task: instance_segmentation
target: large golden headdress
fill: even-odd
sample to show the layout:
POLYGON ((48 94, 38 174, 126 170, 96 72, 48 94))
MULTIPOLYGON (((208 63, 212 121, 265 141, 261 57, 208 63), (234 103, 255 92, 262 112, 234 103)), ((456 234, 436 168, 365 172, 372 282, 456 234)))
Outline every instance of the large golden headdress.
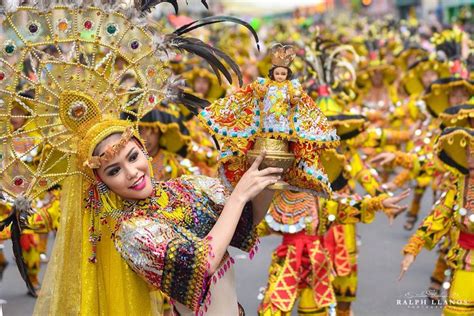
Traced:
MULTIPOLYGON (((120 5, 101 7, 90 6, 85 1, 67 5, 51 5, 44 7, 19 7, 6 13, 1 31, 6 37, 0 50, 0 96, 3 102, 0 108, 0 160, 0 170, 3 190, 14 196, 21 193, 33 197, 78 171, 73 166, 77 145, 91 127, 103 120, 118 119, 122 112, 139 118, 152 109, 163 99, 173 98, 183 102, 189 97, 194 105, 197 99, 183 92, 171 75, 167 62, 174 50, 186 50, 208 60, 219 79, 222 75, 231 83, 233 77, 224 64, 229 65, 241 81, 241 75, 235 63, 222 52, 196 39, 183 36, 189 31, 204 25, 227 21, 233 21, 249 27, 246 23, 234 18, 212 17, 183 26, 171 34, 163 34, 151 25, 144 26, 140 11, 132 7, 120 11, 120 5), (14 116, 12 109, 14 103, 25 104, 34 104, 25 116, 28 122, 21 130, 13 131, 7 121, 14 116), (32 170, 21 158, 40 146, 46 148, 36 169, 32 170), (34 131, 38 137, 28 147, 22 146, 22 151, 15 150, 14 143, 34 131), (25 97, 18 89, 18 85, 30 87, 30 97, 25 97), (32 73, 25 73, 23 64, 31 64, 32 73)), ((137 6, 143 10, 149 7, 137 6)))

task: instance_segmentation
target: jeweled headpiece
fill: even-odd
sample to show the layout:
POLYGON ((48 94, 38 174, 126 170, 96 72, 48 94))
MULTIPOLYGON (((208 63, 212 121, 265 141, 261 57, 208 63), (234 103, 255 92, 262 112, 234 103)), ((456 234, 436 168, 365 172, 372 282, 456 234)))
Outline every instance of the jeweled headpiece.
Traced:
POLYGON ((285 67, 289 67, 291 64, 296 55, 296 53, 294 47, 290 45, 283 45, 279 43, 277 44, 276 44, 272 47, 270 52, 272 65, 276 66, 285 67))
POLYGON ((121 136, 119 141, 118 141, 113 144, 107 146, 102 155, 98 156, 92 156, 84 161, 83 166, 93 169, 98 169, 104 164, 108 162, 116 156, 118 152, 120 152, 127 144, 133 135, 133 128, 129 125, 124 131, 121 136))

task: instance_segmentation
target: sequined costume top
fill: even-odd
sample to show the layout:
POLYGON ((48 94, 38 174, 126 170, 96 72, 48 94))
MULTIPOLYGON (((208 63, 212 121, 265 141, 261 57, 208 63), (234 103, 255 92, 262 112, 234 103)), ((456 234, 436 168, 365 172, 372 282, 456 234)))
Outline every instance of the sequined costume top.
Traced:
MULTIPOLYGON (((226 201, 228 194, 216 179, 200 176, 195 177, 184 177, 156 184, 154 194, 150 198, 134 203, 127 203, 125 211, 120 214, 113 237, 116 248, 132 269, 138 274, 150 285, 162 291, 172 299, 182 304, 196 313, 207 298, 210 281, 214 276, 208 274, 209 263, 208 258, 212 254, 212 250, 206 237, 214 225, 226 201)), ((249 251, 256 241, 251 207, 248 203, 244 210, 230 245, 245 251, 249 251)))
POLYGON ((461 176, 455 185, 442 195, 441 199, 436 202, 431 212, 423 221, 415 233, 410 239, 404 249, 404 253, 408 253, 416 255, 420 252, 422 248, 433 249, 443 236, 450 236, 453 240, 452 246, 446 257, 448 263, 452 268, 470 271, 474 270, 474 185, 473 181, 461 176))
POLYGON ((221 146, 219 161, 223 169, 221 173, 234 186, 246 169, 246 155, 248 150, 252 149, 256 138, 276 138, 291 141, 290 149, 295 155, 295 162, 285 175, 283 180, 289 183, 295 190, 302 189, 327 192, 330 190, 327 177, 318 160, 319 150, 337 146, 339 139, 335 130, 330 127, 325 117, 315 103, 305 92, 297 80, 278 82, 268 79, 260 78, 230 96, 218 100, 214 102, 200 113, 199 117, 210 133, 216 137, 221 146))

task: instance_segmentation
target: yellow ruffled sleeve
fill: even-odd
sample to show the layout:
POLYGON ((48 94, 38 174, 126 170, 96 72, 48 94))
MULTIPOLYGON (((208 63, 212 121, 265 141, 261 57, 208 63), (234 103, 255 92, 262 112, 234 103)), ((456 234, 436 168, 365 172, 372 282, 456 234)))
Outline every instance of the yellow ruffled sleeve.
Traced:
POLYGON ((413 236, 409 240, 403 250, 403 253, 416 255, 420 252, 422 247, 424 247, 430 250, 434 248, 436 244, 440 241, 442 237, 449 233, 451 228, 453 219, 452 215, 454 202, 456 193, 455 189, 451 189, 437 202, 431 212, 423 221, 413 236))
POLYGON ((357 200, 352 198, 347 197, 337 200, 335 199, 324 202, 329 221, 332 221, 338 224, 371 223, 375 218, 375 213, 380 210, 384 211, 383 200, 387 198, 387 194, 381 194, 375 197, 366 197, 361 200, 357 200))

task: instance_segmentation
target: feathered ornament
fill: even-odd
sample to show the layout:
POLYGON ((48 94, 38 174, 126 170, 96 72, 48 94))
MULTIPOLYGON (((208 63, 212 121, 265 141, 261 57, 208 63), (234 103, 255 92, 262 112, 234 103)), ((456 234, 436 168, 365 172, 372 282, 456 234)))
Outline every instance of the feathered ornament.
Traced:
POLYGON ((463 50, 464 41, 467 37, 467 34, 458 28, 454 28, 450 30, 445 30, 440 33, 434 34, 431 40, 435 45, 437 53, 445 58, 451 62, 450 72, 454 75, 463 78, 467 78, 469 75, 465 63, 467 62, 464 60, 467 55, 463 50))
MULTIPOLYGON (((157 5, 163 3, 168 3, 172 5, 175 11, 175 14, 178 14, 178 9, 179 9, 177 0, 135 0, 135 7, 137 7, 140 11, 145 12, 151 12, 152 8, 153 8, 157 5)), ((206 7, 204 8, 209 9, 209 7, 206 0, 201 0, 201 3, 206 7)))
MULTIPOLYGON (((26 198, 21 196, 17 197, 13 204, 11 212, 8 217, 1 221, 0 222, 0 231, 2 231, 10 226, 10 238, 12 242, 12 247, 15 260, 17 266, 21 276, 25 283, 27 287, 28 291, 33 297, 37 297, 37 294, 35 288, 31 282, 28 275, 28 270, 26 265, 23 259, 21 246, 20 242, 21 234, 21 217, 25 215, 30 213, 31 207, 31 202, 26 198)), ((1 199, 5 199, 5 198, 0 188, 1 199)))
POLYGON ((342 115, 344 111, 343 106, 344 102, 354 97, 353 89, 356 77, 355 66, 359 62, 359 58, 353 47, 349 45, 342 45, 332 41, 323 38, 318 35, 311 46, 305 48, 305 60, 310 69, 310 78, 308 78, 312 85, 310 89, 315 90, 317 94, 316 98, 316 102, 318 106, 328 118, 329 123, 336 129, 338 134, 342 139, 346 139, 354 131, 350 129, 350 133, 345 129, 341 129, 341 126, 348 126, 347 121, 340 125, 340 121, 349 120, 354 127, 354 130, 359 131, 364 122, 364 119, 350 115, 342 115), (343 100, 339 103, 335 100, 343 100), (357 124, 353 123, 357 120, 357 124))
POLYGON ((305 52, 305 58, 306 62, 310 68, 312 76, 309 81, 313 83, 311 89, 315 89, 317 93, 316 102, 318 106, 326 116, 331 127, 335 128, 341 140, 346 140, 356 136, 365 129, 366 123, 366 118, 360 115, 346 112, 343 105, 354 99, 356 95, 354 89, 356 77, 356 72, 355 68, 359 61, 359 57, 354 48, 350 45, 342 45, 336 42, 322 38, 318 35, 310 47, 306 47, 305 52))
POLYGON ((445 30, 440 33, 435 33, 431 39, 432 43, 435 44, 437 52, 441 53, 441 52, 445 54, 446 58, 450 60, 454 60, 462 58, 462 44, 464 33, 459 29, 454 29, 450 30, 445 30))
POLYGON ((165 36, 162 41, 156 40, 154 41, 160 43, 159 50, 167 52, 169 50, 175 50, 186 51, 200 57, 206 61, 216 75, 220 83, 222 83, 222 74, 231 85, 232 83, 232 76, 225 66, 226 63, 237 77, 240 86, 243 84, 242 75, 238 66, 232 58, 220 50, 198 39, 184 36, 183 35, 204 26, 218 23, 231 22, 244 26, 250 31, 256 41, 258 50, 259 48, 259 39, 257 34, 250 24, 242 20, 228 16, 215 16, 194 21, 179 28, 172 33, 165 36))
POLYGON ((163 3, 168 3, 172 5, 174 9, 176 14, 178 14, 179 7, 178 4, 177 0, 135 0, 135 7, 141 11, 144 12, 151 12, 152 9, 157 5, 163 3))
MULTIPOLYGON (((153 8, 162 3, 168 3, 172 5, 177 15, 179 10, 179 5, 177 0, 135 0, 131 1, 125 0, 112 0, 110 1, 96 0, 34 0, 32 5, 42 11, 46 11, 56 5, 64 5, 73 8, 92 6, 99 8, 109 13, 119 11, 128 16, 136 15, 142 13, 150 13, 153 8)), ((20 4, 20 0, 4 0, 5 12, 15 12, 20 4)), ((210 8, 205 0, 201 0, 201 3, 208 9, 210 8)))
POLYGON ((171 76, 168 81, 166 86, 167 88, 166 93, 166 97, 165 101, 170 101, 183 104, 195 115, 197 115, 201 109, 209 105, 209 101, 200 98, 192 94, 188 93, 184 91, 185 83, 184 79, 178 76, 171 76))
POLYGON ((355 66, 359 61, 359 57, 352 46, 348 45, 341 45, 332 41, 324 39, 318 36, 310 47, 306 47, 305 52, 305 58, 307 65, 312 69, 313 77, 317 85, 320 95, 327 95, 330 91, 335 92, 339 90, 343 84, 350 85, 354 84, 356 76, 355 70, 355 66), (341 73, 345 75, 342 77, 336 76, 341 73))

